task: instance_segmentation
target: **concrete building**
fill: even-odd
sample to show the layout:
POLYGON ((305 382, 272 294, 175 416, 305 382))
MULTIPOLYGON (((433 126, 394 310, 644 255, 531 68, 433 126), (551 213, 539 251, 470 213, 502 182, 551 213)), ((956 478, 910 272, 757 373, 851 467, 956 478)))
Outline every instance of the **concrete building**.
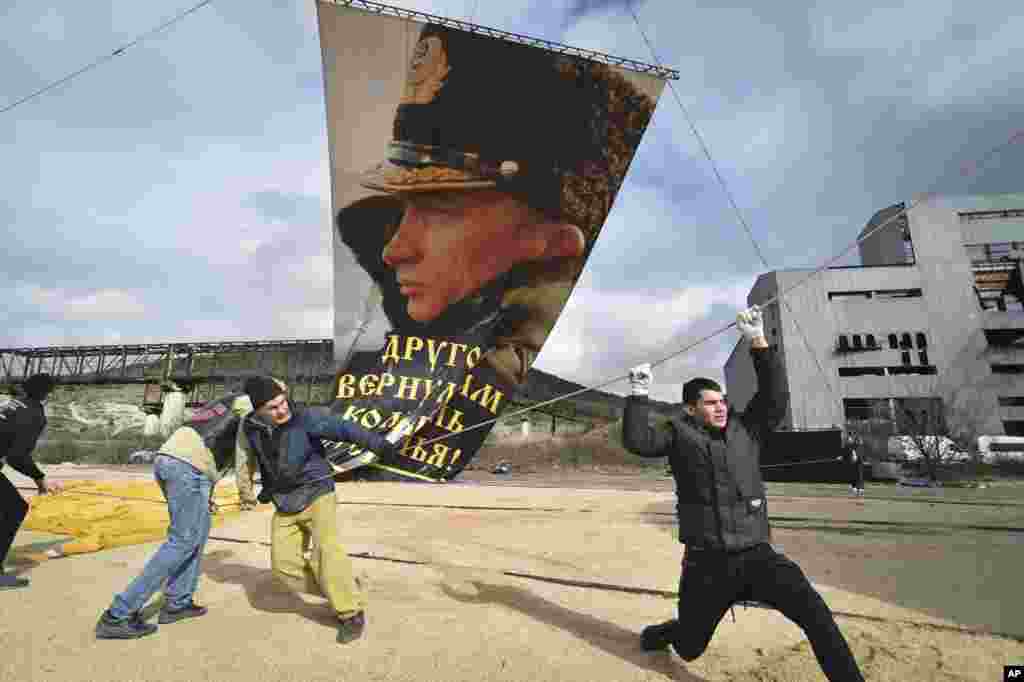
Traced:
MULTIPOLYGON (((828 428, 902 408, 935 407, 937 398, 971 416, 981 434, 1024 436, 1024 194, 918 197, 904 214, 903 202, 877 212, 860 233, 860 266, 830 268, 803 282, 814 270, 779 270, 760 276, 748 296, 748 304, 761 304, 784 292, 787 305, 773 303, 764 308, 766 337, 781 353, 792 403, 783 428, 795 430, 828 428)), ((754 393, 753 368, 742 340, 724 367, 728 393, 732 403, 742 408, 754 393)))

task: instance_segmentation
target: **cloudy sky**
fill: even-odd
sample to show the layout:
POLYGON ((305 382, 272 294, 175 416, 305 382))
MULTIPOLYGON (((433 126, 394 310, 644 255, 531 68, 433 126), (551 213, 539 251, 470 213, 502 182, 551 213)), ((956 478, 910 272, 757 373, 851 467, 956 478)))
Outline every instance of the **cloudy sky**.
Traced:
MULTIPOLYGON (((215 0, 177 25, 48 93, 0 115, 0 227, 3 231, 0 346, 222 339, 329 338, 333 329, 329 182, 320 53, 313 0, 215 0)), ((662 62, 681 71, 673 86, 699 128, 772 268, 816 266, 845 248, 876 210, 924 191, 955 193, 1022 191, 1024 144, 1012 144, 968 174, 961 168, 1024 130, 1023 16, 1011 2, 964 3, 945 0, 792 3, 695 3, 688 0, 637 0, 633 5, 662 62)), ((538 363, 540 368, 590 385, 624 373, 634 363, 663 357, 730 321, 763 267, 704 158, 671 91, 667 89, 587 269, 538 363)), ((0 108, 110 52, 193 4, 53 0, 44 4, 17 0, 0 11, 0 108)), ((407 0, 400 5, 648 62, 654 61, 623 1, 599 0, 407 0)), ((656 370, 654 397, 677 401, 680 381, 696 372, 718 377, 737 336, 732 330, 656 370)))

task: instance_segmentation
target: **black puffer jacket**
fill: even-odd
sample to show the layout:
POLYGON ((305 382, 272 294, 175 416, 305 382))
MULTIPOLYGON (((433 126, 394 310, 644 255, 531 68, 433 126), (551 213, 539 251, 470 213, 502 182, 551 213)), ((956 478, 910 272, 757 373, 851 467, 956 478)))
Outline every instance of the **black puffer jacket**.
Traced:
POLYGON ((44 474, 37 466, 32 458, 32 453, 40 436, 47 424, 44 407, 38 399, 25 397, 8 402, 0 408, 0 470, 5 462, 21 473, 36 480, 43 478, 44 474))
POLYGON ((710 430, 685 414, 657 426, 648 425, 648 398, 631 396, 626 402, 623 429, 624 446, 636 454, 647 457, 668 456, 676 483, 680 541, 690 546, 739 551, 770 540, 765 491, 760 471, 761 444, 767 433, 777 426, 786 413, 789 397, 783 384, 778 359, 771 349, 752 349, 751 353, 758 379, 758 390, 744 412, 731 412, 726 430, 710 430))

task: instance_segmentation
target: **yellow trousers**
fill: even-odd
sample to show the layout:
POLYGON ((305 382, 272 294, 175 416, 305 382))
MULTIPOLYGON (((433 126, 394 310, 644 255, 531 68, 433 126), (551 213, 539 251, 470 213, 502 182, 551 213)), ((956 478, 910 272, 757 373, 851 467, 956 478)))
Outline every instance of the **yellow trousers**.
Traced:
POLYGON ((365 609, 365 597, 354 578, 352 562, 338 536, 336 496, 332 493, 320 497, 304 510, 294 514, 274 513, 272 520, 271 543, 271 560, 274 577, 288 588, 300 592, 326 597, 331 607, 341 619, 365 609), (304 551, 311 545, 310 558, 305 558, 304 551))

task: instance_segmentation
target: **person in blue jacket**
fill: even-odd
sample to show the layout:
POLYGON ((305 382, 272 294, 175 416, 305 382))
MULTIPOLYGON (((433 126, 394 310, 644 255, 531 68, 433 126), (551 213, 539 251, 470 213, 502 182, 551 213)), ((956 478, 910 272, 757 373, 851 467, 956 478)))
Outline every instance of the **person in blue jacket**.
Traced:
POLYGON ((254 411, 244 418, 237 435, 238 458, 253 459, 261 472, 262 489, 258 498, 260 502, 274 502, 271 535, 271 564, 274 577, 289 588, 326 597, 339 620, 338 643, 346 643, 360 638, 365 626, 365 596, 357 586, 351 561, 338 536, 334 470, 325 457, 323 440, 351 442, 382 455, 393 455, 396 442, 405 434, 406 426, 395 429, 387 436, 366 429, 339 416, 311 408, 294 409, 282 387, 269 377, 253 377, 246 381, 245 390, 252 401, 254 411), (304 554, 307 547, 313 548, 308 559, 304 554))

